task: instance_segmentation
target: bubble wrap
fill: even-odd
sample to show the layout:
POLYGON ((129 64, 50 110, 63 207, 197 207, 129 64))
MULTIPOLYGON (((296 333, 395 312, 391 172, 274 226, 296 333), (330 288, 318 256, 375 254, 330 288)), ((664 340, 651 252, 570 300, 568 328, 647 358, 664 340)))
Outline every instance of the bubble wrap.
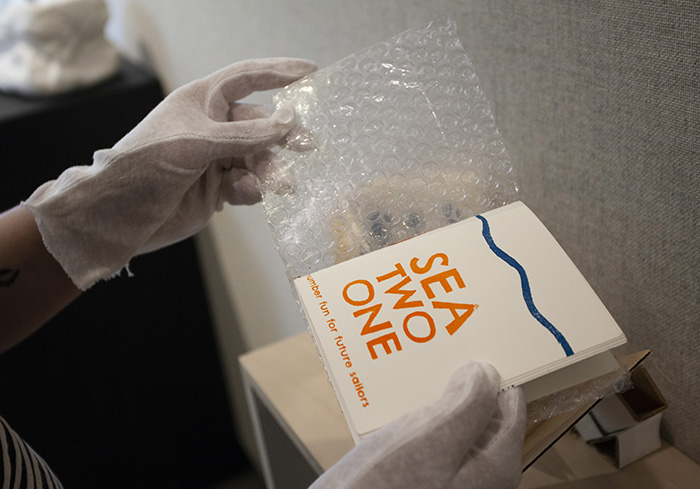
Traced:
POLYGON ((517 200, 517 185, 512 166, 475 72, 457 36, 453 22, 445 19, 420 29, 413 29, 348 57, 285 88, 273 97, 276 107, 289 102, 295 107, 301 129, 290 135, 288 144, 277 151, 277 160, 293 183, 293 192, 264 192, 263 205, 278 250, 292 279, 517 200))

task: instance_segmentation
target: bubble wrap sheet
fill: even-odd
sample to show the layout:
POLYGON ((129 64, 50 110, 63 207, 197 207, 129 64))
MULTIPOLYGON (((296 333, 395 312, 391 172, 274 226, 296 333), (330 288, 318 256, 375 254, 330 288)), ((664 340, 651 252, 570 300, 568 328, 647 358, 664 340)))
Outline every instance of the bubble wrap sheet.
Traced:
POLYGON ((289 192, 264 191, 263 205, 279 252, 292 279, 517 200, 517 185, 512 166, 473 67, 461 45, 452 22, 444 19, 421 29, 413 29, 348 57, 285 88, 274 96, 274 105, 293 104, 302 129, 289 136, 289 143, 278 151, 276 156, 295 188, 289 192))

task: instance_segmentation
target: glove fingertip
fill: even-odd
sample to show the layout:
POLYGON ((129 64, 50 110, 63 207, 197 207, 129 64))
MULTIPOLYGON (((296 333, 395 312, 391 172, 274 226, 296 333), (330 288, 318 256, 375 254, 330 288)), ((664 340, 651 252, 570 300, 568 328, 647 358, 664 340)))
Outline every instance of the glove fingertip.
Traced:
POLYGON ((494 396, 500 389, 501 378, 499 373, 492 365, 487 363, 470 361, 465 364, 453 373, 449 381, 445 392, 454 391, 470 391, 474 388, 478 388, 485 393, 492 393, 494 396))
POLYGON ((498 397, 498 406, 508 431, 513 430, 524 430, 526 418, 526 400, 524 390, 519 388, 513 388, 501 393, 498 397))
POLYGON ((278 123, 283 126, 289 126, 290 130, 296 122, 296 114, 293 104, 285 103, 280 106, 271 116, 272 119, 278 123))
POLYGON ((297 79, 312 73, 318 70, 318 65, 314 62, 308 59, 303 58, 283 57, 277 58, 269 58, 261 60, 272 68, 289 76, 297 79))
POLYGON ((234 168, 228 174, 223 183, 222 194, 225 201, 232 205, 252 205, 262 201, 262 194, 260 188, 260 183, 257 177, 248 171, 234 168))
POLYGON ((314 72, 318 70, 318 65, 314 62, 310 60, 301 58, 287 58, 293 63, 294 67, 294 74, 301 76, 299 77, 305 76, 314 72))

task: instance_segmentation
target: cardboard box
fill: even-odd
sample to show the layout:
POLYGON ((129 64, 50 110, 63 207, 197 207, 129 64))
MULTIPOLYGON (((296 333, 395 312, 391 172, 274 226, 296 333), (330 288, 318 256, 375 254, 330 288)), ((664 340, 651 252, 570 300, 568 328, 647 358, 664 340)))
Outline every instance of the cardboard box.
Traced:
MULTIPOLYGON (((659 413, 626 429, 588 441, 595 444, 600 451, 614 459, 618 468, 622 468, 634 462, 660 448, 662 444, 660 436, 660 426, 662 415, 663 414, 659 413)), ((580 432, 577 424, 577 431, 580 432)))
POLYGON ((576 430, 585 441, 595 444, 601 451, 614 458, 619 468, 626 466, 661 447, 660 428, 662 412, 668 407, 664 397, 643 365, 640 365, 631 372, 632 389, 603 399, 585 416, 576 425, 576 430))
MULTIPOLYGON (((565 434, 575 426, 583 419, 600 403, 600 399, 593 396, 587 397, 585 393, 593 390, 598 380, 594 379, 573 388, 581 393, 581 401, 571 409, 550 417, 544 421, 529 419, 526 431, 526 436, 523 450, 522 467, 524 472, 565 434)), ((650 349, 638 352, 617 359, 621 366, 633 375, 638 371, 643 373, 640 385, 645 392, 653 392, 653 389, 646 389, 652 386, 643 379, 650 378, 641 364, 650 353, 650 349)), ((650 401, 642 402, 640 411, 647 413, 648 417, 653 416, 653 412, 658 409, 655 403, 650 401)), ((626 402, 632 402, 634 406, 639 393, 626 397, 626 402)), ((623 441, 633 438, 634 434, 626 436, 623 441)))
POLYGON ((596 423, 604 434, 609 434, 629 428, 662 412, 667 406, 665 399, 646 369, 641 365, 630 374, 633 386, 631 390, 603 399, 591 413, 596 423))

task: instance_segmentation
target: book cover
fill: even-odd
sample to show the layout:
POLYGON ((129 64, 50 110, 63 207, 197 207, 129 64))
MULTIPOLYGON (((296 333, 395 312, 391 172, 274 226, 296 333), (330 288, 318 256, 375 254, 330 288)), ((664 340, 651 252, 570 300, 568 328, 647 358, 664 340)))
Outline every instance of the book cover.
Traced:
MULTIPOLYGON (((588 283, 539 219, 520 201, 295 279, 294 283, 318 349, 355 441, 402 415, 438 400, 451 374, 469 359, 493 364, 503 379, 502 388, 521 385, 583 360, 591 364, 596 356, 626 342, 625 336, 588 283)), ((584 363, 579 364, 579 375, 595 370, 584 363)))

